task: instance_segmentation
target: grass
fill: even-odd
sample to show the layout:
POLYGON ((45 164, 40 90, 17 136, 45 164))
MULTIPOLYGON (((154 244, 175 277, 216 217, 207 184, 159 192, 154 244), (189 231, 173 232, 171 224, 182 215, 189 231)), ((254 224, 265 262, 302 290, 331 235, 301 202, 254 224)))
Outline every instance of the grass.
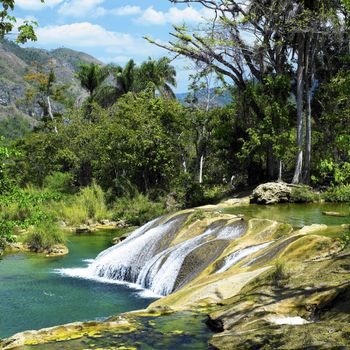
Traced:
POLYGON ((350 186, 349 184, 345 184, 343 185, 335 186, 330 188, 325 192, 323 194, 324 199, 328 202, 350 202, 350 186))
POLYGON ((39 252, 45 250, 49 249, 58 244, 65 244, 65 237, 64 233, 57 224, 51 223, 43 223, 35 227, 31 227, 25 237, 24 241, 29 247, 33 251, 39 252))
POLYGON ((125 220, 129 224, 139 226, 149 221, 166 213, 166 210, 164 204, 160 202, 152 202, 146 195, 138 194, 134 199, 126 198, 121 198, 117 200, 114 206, 113 211, 113 219, 117 221, 121 220, 125 220))
POLYGON ((113 214, 109 211, 105 202, 105 196, 103 191, 100 186, 99 186, 94 183, 90 186, 82 189, 77 195, 72 196, 68 196, 64 199, 52 205, 51 209, 59 219, 63 220, 70 225, 75 225, 86 224, 90 221, 96 222, 105 219, 110 219, 113 214))
POLYGON ((291 196, 291 202, 296 203, 310 203, 320 200, 319 195, 314 192, 313 192, 311 188, 307 186, 300 186, 292 189, 291 196))

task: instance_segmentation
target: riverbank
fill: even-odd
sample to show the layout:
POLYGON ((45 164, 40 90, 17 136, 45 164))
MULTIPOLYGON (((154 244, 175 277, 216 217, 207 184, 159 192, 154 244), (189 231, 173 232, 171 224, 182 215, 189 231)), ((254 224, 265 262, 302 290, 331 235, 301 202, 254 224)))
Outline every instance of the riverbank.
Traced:
MULTIPOLYGON (((298 338, 306 346, 327 346, 326 339, 348 345, 344 333, 347 327, 348 317, 345 297, 348 292, 350 272, 350 251, 348 245, 349 225, 334 224, 334 220, 344 220, 344 217, 324 216, 323 212, 328 209, 327 205, 318 204, 317 215, 315 211, 317 204, 284 204, 279 207, 271 206, 264 208, 279 209, 285 216, 285 222, 270 220, 262 217, 254 218, 252 213, 259 208, 251 205, 246 198, 229 200, 217 206, 207 206, 181 212, 166 217, 154 225, 163 225, 178 220, 172 231, 174 236, 165 246, 176 247, 189 241, 207 242, 199 249, 190 249, 185 255, 178 275, 174 283, 175 289, 168 295, 154 302, 144 313, 148 315, 156 310, 166 310, 176 314, 200 307, 202 315, 209 314, 208 325, 216 333, 210 342, 216 349, 229 349, 233 346, 244 349, 252 349, 258 347, 269 349, 286 348, 298 338), (309 213, 311 220, 319 221, 320 217, 331 225, 315 224, 299 228, 292 224, 297 222, 295 216, 302 218, 309 213), (334 335, 328 336, 328 324, 332 324, 337 330, 334 335), (338 311, 341 304, 345 305, 345 312, 338 311), (306 329, 315 333, 307 338, 306 329), (205 237, 207 230, 211 229, 209 235, 205 237), (230 237, 235 226, 235 235, 230 237), (251 210, 249 216, 245 210, 251 210), (304 329, 299 325, 308 325, 304 329), (235 215, 229 212, 234 209, 235 215), (223 238, 226 243, 220 242, 223 238)), ((166 322, 166 317, 161 313, 157 315, 166 322)), ((30 341, 24 340, 23 344, 30 345, 30 341)), ((333 206, 333 210, 342 210, 333 206)), ((23 335, 17 335, 23 340, 23 335)))

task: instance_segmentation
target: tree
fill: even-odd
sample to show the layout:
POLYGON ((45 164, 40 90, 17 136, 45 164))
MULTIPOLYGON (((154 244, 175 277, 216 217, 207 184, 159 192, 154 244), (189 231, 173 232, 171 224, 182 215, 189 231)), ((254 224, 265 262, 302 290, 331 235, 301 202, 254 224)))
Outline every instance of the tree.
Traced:
MULTIPOLYGON (((7 35, 12 32, 15 26, 16 22, 16 18, 10 14, 15 8, 15 0, 0 0, 0 38, 4 38, 7 35)), ((18 32, 16 40, 17 43, 24 43, 28 41, 36 41, 37 39, 34 29, 34 27, 39 24, 35 21, 31 21, 25 20, 23 24, 18 27, 18 32)), ((44 0, 39 0, 43 3, 44 3, 44 0)))
POLYGON ((164 57, 156 60, 150 58, 139 66, 135 63, 133 59, 129 60, 124 67, 119 66, 109 66, 101 68, 100 72, 94 71, 92 66, 88 66, 81 73, 80 81, 84 81, 84 86, 88 91, 92 85, 93 91, 90 95, 98 103, 104 107, 108 107, 114 104, 117 99, 130 92, 136 94, 147 90, 152 86, 154 97, 157 90, 161 96, 165 98, 176 98, 172 88, 176 86, 176 70, 171 64, 168 58, 164 57), (107 76, 110 76, 107 83, 105 83, 107 76), (101 79, 98 78, 98 74, 101 74, 101 79))
MULTIPOLYGON (((212 21, 206 30, 201 29, 192 31, 184 26, 175 26, 172 35, 175 39, 167 44, 160 44, 150 39, 149 41, 178 55, 182 55, 204 64, 230 79, 237 89, 238 95, 242 95, 251 80, 262 83, 267 76, 274 75, 286 75, 296 82, 295 96, 297 107, 297 158, 294 176, 294 182, 302 182, 303 166, 307 167, 303 179, 308 182, 311 153, 311 102, 313 83, 317 78, 313 64, 317 56, 322 56, 325 42, 328 37, 336 34, 334 28, 340 28, 343 24, 341 11, 343 8, 337 0, 321 1, 316 0, 294 1, 275 0, 271 1, 250 1, 249 3, 236 1, 190 0, 170 0, 175 3, 197 3, 213 11, 212 21), (307 115, 307 131, 305 134, 304 114, 307 115), (306 162, 304 162, 304 147, 306 147, 306 162)), ((263 113, 257 105, 252 105, 259 119, 263 119, 263 113)))
POLYGON ((80 81, 81 85, 84 89, 88 91, 90 101, 92 101, 97 90, 102 84, 108 76, 110 72, 106 68, 96 64, 93 63, 89 64, 81 64, 77 73, 77 77, 80 81))
POLYGON ((67 86, 63 84, 57 84, 55 74, 52 68, 47 72, 42 72, 40 68, 33 68, 32 72, 25 75, 24 79, 29 82, 32 83, 32 87, 26 91, 26 97, 27 103, 38 104, 41 108, 43 113, 42 117, 45 127, 48 127, 48 129, 52 129, 56 133, 58 132, 57 123, 55 120, 54 114, 52 106, 52 100, 59 102, 64 102, 65 98, 65 94, 64 93, 67 88, 67 86), (51 121, 51 126, 46 122, 49 120, 51 121))
POLYGON ((122 66, 117 66, 114 71, 114 76, 116 81, 117 91, 120 96, 125 94, 129 92, 134 92, 135 90, 135 83, 136 73, 137 67, 136 69, 136 64, 133 59, 130 59, 126 64, 124 68, 120 67, 122 66))
POLYGON ((143 62, 137 72, 137 79, 138 89, 142 91, 146 89, 148 84, 151 83, 154 85, 155 90, 159 92, 162 97, 171 98, 175 98, 175 95, 171 87, 176 87, 176 71, 174 67, 170 64, 171 60, 167 57, 163 57, 157 60, 149 58, 147 61, 143 62))

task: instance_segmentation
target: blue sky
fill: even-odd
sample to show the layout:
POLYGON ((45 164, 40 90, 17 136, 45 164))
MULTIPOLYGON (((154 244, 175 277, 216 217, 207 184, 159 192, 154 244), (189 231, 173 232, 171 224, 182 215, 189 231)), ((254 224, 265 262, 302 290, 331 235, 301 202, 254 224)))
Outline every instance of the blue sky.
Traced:
MULTIPOLYGON (((38 40, 35 44, 28 44, 33 46, 48 49, 52 49, 60 47, 66 47, 85 52, 91 54, 105 63, 115 63, 123 65, 128 59, 133 58, 139 63, 150 57, 155 58, 162 56, 169 55, 166 51, 148 43, 142 36, 149 36, 162 42, 167 42, 170 38, 169 33, 172 29, 172 24, 180 24, 184 23, 195 27, 211 15, 205 9, 192 7, 182 4, 174 4, 167 0, 60 0, 46 0, 44 5, 38 0, 17 0, 15 15, 20 19, 35 19, 40 23, 37 30, 38 40)), ((189 70, 187 68, 190 63, 182 59, 177 59, 174 63, 178 71, 178 86, 176 91, 181 92, 187 91, 189 70)))

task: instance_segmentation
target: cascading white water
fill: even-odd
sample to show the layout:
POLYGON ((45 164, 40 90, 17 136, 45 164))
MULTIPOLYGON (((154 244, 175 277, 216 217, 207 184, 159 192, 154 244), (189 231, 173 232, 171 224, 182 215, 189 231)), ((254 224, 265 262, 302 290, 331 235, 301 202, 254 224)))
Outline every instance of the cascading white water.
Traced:
MULTIPOLYGON (((245 225, 238 223, 225 226, 226 222, 217 222, 201 234, 193 238, 184 241, 171 247, 171 242, 175 238, 176 234, 187 217, 179 216, 167 221, 163 218, 155 220, 145 225, 137 230, 123 242, 104 251, 85 269, 63 269, 58 272, 74 277, 87 278, 108 281, 122 281, 136 283, 144 288, 149 289, 158 295, 167 295, 173 292, 180 271, 186 258, 196 249, 210 242, 218 241, 230 243, 228 242, 241 236, 245 230, 245 225)), ((207 258, 203 256, 203 261, 207 258)))
POLYGON ((216 273, 221 273, 226 271, 239 262, 245 258, 267 247, 273 243, 275 241, 272 241, 259 245, 248 247, 237 251, 225 258, 225 262, 224 266, 219 269, 216 273))
POLYGON ((209 241, 222 240, 231 240, 239 237, 243 232, 243 227, 238 225, 236 226, 229 226, 210 228, 200 235, 191 239, 185 241, 173 247, 169 248, 158 254, 152 259, 148 263, 141 271, 138 278, 137 283, 146 288, 148 288, 160 295, 168 295, 173 291, 179 273, 184 261, 189 254, 209 241))

